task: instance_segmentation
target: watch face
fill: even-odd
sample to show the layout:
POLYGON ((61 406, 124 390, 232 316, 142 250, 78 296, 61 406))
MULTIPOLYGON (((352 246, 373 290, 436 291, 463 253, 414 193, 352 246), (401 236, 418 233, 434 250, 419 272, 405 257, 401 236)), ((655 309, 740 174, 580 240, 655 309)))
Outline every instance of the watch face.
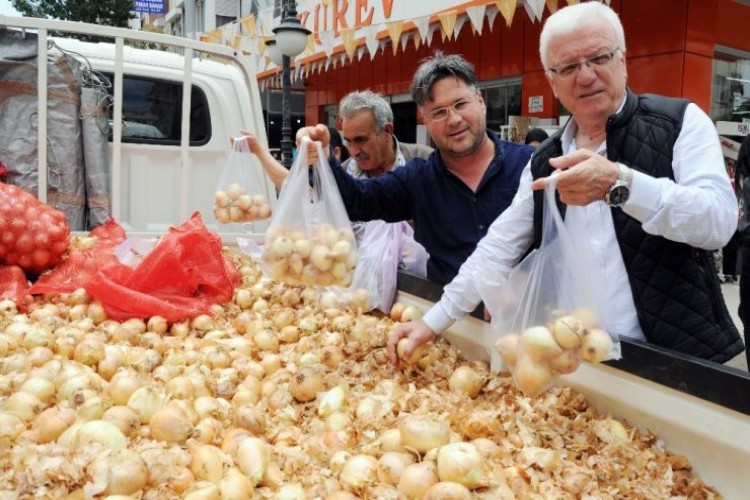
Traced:
POLYGON ((626 202, 629 196, 629 187, 625 185, 616 185, 612 187, 609 193, 609 204, 612 206, 620 206, 626 202))

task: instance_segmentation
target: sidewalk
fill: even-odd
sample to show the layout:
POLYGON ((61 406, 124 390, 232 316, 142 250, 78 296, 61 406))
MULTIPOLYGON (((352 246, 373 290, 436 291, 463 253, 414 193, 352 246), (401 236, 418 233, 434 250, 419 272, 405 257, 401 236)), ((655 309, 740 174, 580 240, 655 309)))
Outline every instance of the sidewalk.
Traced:
MULTIPOLYGON (((736 282, 732 284, 722 284, 722 289, 728 309, 734 320, 742 336, 743 326, 738 316, 739 294, 739 286, 736 282)), ((726 365, 746 371, 748 371, 746 354, 743 352, 733 359, 726 363, 726 365)))

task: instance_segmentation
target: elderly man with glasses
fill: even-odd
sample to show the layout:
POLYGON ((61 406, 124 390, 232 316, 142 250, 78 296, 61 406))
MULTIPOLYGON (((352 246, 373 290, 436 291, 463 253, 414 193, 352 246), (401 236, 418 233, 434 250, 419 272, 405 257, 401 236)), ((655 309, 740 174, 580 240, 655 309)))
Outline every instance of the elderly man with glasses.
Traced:
MULTIPOLYGON (((413 78, 411 93, 431 137, 437 148, 427 159, 414 158, 401 167, 372 180, 356 180, 335 167, 333 171, 350 219, 354 221, 380 219, 390 222, 413 220, 415 238, 428 252, 427 278, 440 285, 450 282, 496 218, 509 207, 518 187, 521 173, 533 151, 531 147, 502 140, 486 127, 486 106, 479 90, 472 65, 459 55, 447 55, 439 52, 419 66, 413 78)), ((301 128, 297 135, 298 143, 305 134, 327 146, 329 140, 324 126, 301 128)))
POLYGON ((724 246, 737 228, 737 201, 725 174, 721 145, 711 119, 696 105, 686 100, 650 95, 636 95, 627 88, 626 47, 623 27, 615 11, 600 2, 586 2, 562 8, 547 19, 540 35, 541 61, 554 94, 572 115, 570 121, 537 150, 523 174, 513 205, 498 218, 452 282, 445 287, 442 299, 420 320, 395 329, 387 343, 392 362, 397 363, 395 348, 400 338, 409 337, 405 356, 475 308, 481 299, 474 279, 483 275, 504 278, 530 249, 538 248, 542 240, 543 190, 553 172, 556 176, 557 203, 567 226, 579 228, 588 236, 577 244, 590 246, 595 259, 589 265, 599 268, 606 282, 606 306, 598 318, 607 331, 625 337, 653 343, 720 363, 727 361, 744 350, 742 342, 725 305, 711 252, 724 246))

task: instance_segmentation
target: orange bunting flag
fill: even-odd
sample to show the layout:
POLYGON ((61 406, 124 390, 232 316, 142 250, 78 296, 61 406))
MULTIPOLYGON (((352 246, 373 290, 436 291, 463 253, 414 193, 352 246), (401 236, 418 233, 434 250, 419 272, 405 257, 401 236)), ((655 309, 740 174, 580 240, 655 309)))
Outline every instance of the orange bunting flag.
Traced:
POLYGON ((558 9, 558 0, 546 0, 546 4, 551 14, 554 14, 558 9))
POLYGON ((443 40, 449 39, 453 38, 453 35, 457 17, 457 10, 450 10, 450 11, 439 13, 438 17, 440 21, 443 35, 443 40))
POLYGON ((256 20, 254 15, 250 14, 240 20, 241 25, 246 35, 253 36, 255 33, 256 20))
POLYGON ((579 0, 567 0, 567 4, 570 5, 578 4, 579 2, 579 0))
POLYGON ((340 33, 342 41, 348 57, 352 60, 355 54, 356 44, 354 36, 355 34, 355 28, 354 27, 350 28, 344 28, 340 30, 340 33))
POLYGON ((399 43, 403 28, 403 21, 396 21, 392 22, 386 23, 386 27, 390 37, 392 44, 393 55, 396 55, 399 43))

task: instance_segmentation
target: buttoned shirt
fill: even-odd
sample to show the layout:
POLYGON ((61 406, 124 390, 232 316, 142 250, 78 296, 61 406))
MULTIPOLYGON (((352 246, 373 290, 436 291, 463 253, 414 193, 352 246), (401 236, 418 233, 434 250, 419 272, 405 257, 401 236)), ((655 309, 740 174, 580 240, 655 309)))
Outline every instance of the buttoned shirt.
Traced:
MULTIPOLYGON (((641 222, 644 231, 699 248, 711 250, 723 247, 736 229, 737 200, 727 181, 722 152, 713 122, 699 107, 692 103, 687 106, 681 130, 673 148, 673 170, 675 182, 665 178, 656 178, 634 170, 628 201, 622 207, 625 213, 641 222)), ((532 175, 528 164, 522 175, 518 192, 511 206, 492 226, 473 254, 465 262, 456 278, 445 289, 441 300, 427 312, 423 319, 433 331, 439 333, 477 307, 481 300, 477 285, 487 276, 496 277, 494 281, 505 279, 532 243, 534 205, 531 186, 532 175)), ((584 228, 595 259, 592 265, 598 266, 606 280, 604 310, 599 312, 602 326, 615 335, 646 340, 638 321, 628 277, 617 242, 610 207, 601 200, 583 206, 567 206, 565 224, 584 228)), ((561 136, 563 152, 570 153, 576 151, 575 134, 578 127, 572 119, 561 136)), ((597 152, 606 156, 606 139, 597 152)))
POLYGON ((414 220, 415 240, 424 246, 430 256, 427 266, 427 275, 429 280, 442 285, 451 281, 462 264, 474 250, 492 223, 510 204, 516 192, 521 174, 533 150, 528 146, 501 140, 493 131, 487 131, 495 146, 495 154, 475 191, 450 172, 440 158, 439 151, 433 152, 428 159, 414 158, 401 167, 373 179, 355 180, 341 169, 332 168, 351 221, 380 219, 390 222, 414 220))

